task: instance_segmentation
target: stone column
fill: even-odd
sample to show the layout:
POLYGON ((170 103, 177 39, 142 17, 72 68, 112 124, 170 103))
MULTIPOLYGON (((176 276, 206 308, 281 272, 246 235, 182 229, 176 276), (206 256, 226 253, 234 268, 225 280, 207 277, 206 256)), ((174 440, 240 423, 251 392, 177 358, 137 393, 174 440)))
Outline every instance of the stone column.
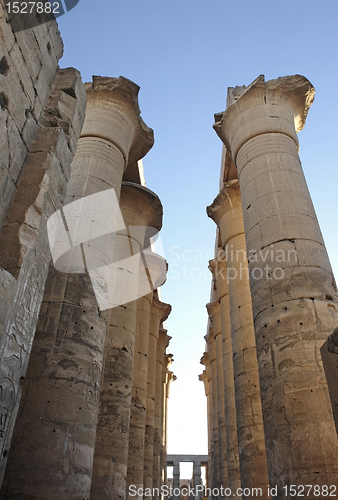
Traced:
MULTIPOLYGON (((177 492, 180 488, 180 463, 178 462, 174 462, 173 469, 173 490, 177 492)), ((174 494, 173 498, 176 500, 180 500, 180 495, 176 495, 174 494)))
POLYGON ((201 470, 201 463, 197 461, 195 461, 193 467, 193 486, 195 490, 195 494, 194 499, 197 500, 202 500, 202 492, 200 491, 196 491, 196 487, 202 485, 201 470))
POLYGON ((241 201, 238 180, 227 182, 211 206, 207 208, 207 213, 218 225, 227 263, 227 277, 228 281, 234 373, 240 465, 242 488, 261 487, 263 494, 263 498, 267 498, 268 482, 266 455, 258 371, 250 289, 247 265, 247 259, 241 201))
POLYGON ((338 470, 338 445, 320 353, 320 347, 338 324, 337 290, 323 240, 299 159, 297 133, 304 125, 308 110, 314 98, 314 88, 306 78, 296 75, 265 82, 264 75, 257 78, 225 112, 216 117, 215 129, 230 150, 237 168, 241 190, 248 251, 255 326, 270 482, 279 486, 279 491, 285 484, 335 484, 338 470))
POLYGON ((144 488, 153 488, 153 472, 154 450, 154 436, 155 416, 156 376, 157 338, 158 340, 160 324, 167 318, 171 311, 171 306, 160 301, 155 294, 151 307, 150 325, 149 334, 148 366, 147 383, 146 425, 145 438, 144 461, 144 488))
MULTIPOLYGON (((165 377, 163 380, 163 376, 166 372, 165 359, 166 348, 168 347, 171 338, 167 334, 167 330, 163 328, 159 328, 159 335, 157 341, 156 364, 155 398, 154 419, 154 451, 153 474, 153 487, 160 489, 163 480, 162 473, 161 464, 163 461, 163 415, 164 393, 164 389, 165 377)), ((158 499, 160 495, 156 495, 152 498, 158 499)))
MULTIPOLYGON (((16 432, 16 444, 13 448, 13 464, 9 473, 11 485, 8 489, 13 498, 24 499, 23 492, 36 498, 61 499, 89 497, 99 402, 99 391, 101 378, 106 324, 99 311, 92 283, 83 265, 78 274, 69 274, 58 271, 51 265, 26 380, 24 384, 23 403, 20 412, 20 426, 16 432)), ((87 110, 84 124, 73 163, 65 201, 66 205, 98 193, 103 196, 106 190, 111 189, 119 196, 123 172, 128 162, 145 154, 152 144, 152 131, 146 127, 140 117, 137 101, 138 86, 123 78, 116 79, 94 77, 94 81, 87 85, 87 110)), ((65 206, 64 212, 72 208, 65 206)))
POLYGON ((220 486, 228 487, 227 453, 226 444, 227 440, 226 436, 225 415, 224 386, 223 367, 223 350, 220 303, 217 299, 206 306, 206 307, 213 326, 214 337, 215 341, 216 362, 217 376, 217 417, 219 461, 219 474, 220 486))
POLYGON ((220 434, 218 426, 218 408, 217 385, 217 372, 216 349, 216 343, 214 335, 214 331, 212 325, 209 325, 208 333, 205 339, 207 343, 210 363, 210 371, 212 383, 211 388, 212 416, 212 423, 211 421, 212 429, 212 456, 211 479, 212 488, 220 489, 220 465, 219 446, 220 434))
POLYGON ((157 196, 150 190, 138 184, 127 182, 122 184, 120 206, 127 230, 125 234, 117 234, 115 244, 119 266, 118 282, 115 286, 118 292, 118 285, 127 286, 130 291, 135 287, 135 300, 117 306, 107 312, 107 331, 104 354, 104 365, 100 396, 100 407, 97 427, 91 493, 91 500, 119 499, 126 497, 129 434, 133 372, 138 281, 140 265, 139 261, 141 257, 140 251, 144 246, 142 230, 132 236, 138 227, 153 228, 159 231, 162 226, 162 206, 157 196), (131 259, 135 262, 135 266, 130 264, 131 259), (135 267, 135 275, 133 280, 132 275, 135 267))
POLYGON ((205 392, 207 399, 207 412, 208 434, 208 459, 207 482, 207 487, 211 489, 213 488, 213 472, 215 467, 214 458, 213 433, 213 411, 212 396, 213 392, 212 387, 212 376, 210 359, 209 352, 205 352, 200 362, 207 368, 203 371, 202 375, 199 376, 200 380, 204 382, 205 392))
MULTIPOLYGON (((139 488, 143 488, 144 456, 146 416, 147 383, 148 363, 149 326, 150 320, 150 309, 153 298, 153 291, 137 300, 135 343, 135 349, 133 371, 132 391, 128 455, 127 486, 127 496, 129 491, 129 486, 133 485, 139 488)), ((163 259, 155 254, 147 254, 148 265, 149 273, 150 274, 140 273, 139 289, 145 292, 149 287, 149 274, 151 275, 159 286, 163 284, 167 275, 162 273, 163 259), (160 282, 156 277, 161 277, 160 282), (151 268, 148 262, 151 260, 151 268)), ((130 498, 140 498, 134 495, 130 498)))
MULTIPOLYGON (((173 372, 167 370, 167 373, 165 389, 165 397, 164 420, 164 449, 165 453, 163 463, 164 461, 164 484, 167 484, 167 442, 168 420, 168 403, 171 383, 177 379, 173 372)), ((172 360, 171 359, 171 355, 168 355, 168 359, 172 360)), ((167 365, 169 367, 169 361, 167 365)))
POLYGON ((225 416, 226 442, 228 473, 228 487, 234 492, 241 487, 239 460, 236 407, 234 377, 233 358, 233 354, 231 336, 231 327, 229 297, 227 274, 225 255, 222 249, 219 248, 216 258, 209 262, 209 267, 212 272, 216 285, 216 296, 220 303, 220 308, 222 335, 223 373, 224 383, 224 398, 225 416))
MULTIPOLYGON (((149 332, 150 308, 153 297, 153 292, 137 300, 136 320, 135 343, 135 349, 133 371, 132 396, 131 402, 130 423, 129 443, 128 450, 127 490, 127 498, 128 496, 128 487, 134 485, 138 488, 143 488, 144 449, 145 429, 145 418, 147 387, 148 353, 149 332)), ((133 497, 140 500, 144 495, 133 497)))

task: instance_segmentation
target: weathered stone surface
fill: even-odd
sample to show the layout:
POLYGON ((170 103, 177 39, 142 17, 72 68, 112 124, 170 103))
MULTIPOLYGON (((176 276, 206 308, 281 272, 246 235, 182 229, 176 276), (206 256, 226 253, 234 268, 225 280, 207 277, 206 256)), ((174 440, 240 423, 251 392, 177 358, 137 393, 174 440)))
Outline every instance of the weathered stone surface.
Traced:
MULTIPOLYGON (((108 325, 104 359, 104 369, 101 388, 100 401, 100 409, 97 429, 91 492, 91 498, 103 499, 124 498, 126 494, 130 421, 130 416, 132 400, 132 393, 137 301, 135 300, 110 310, 107 314, 108 325), (105 445, 107 442, 111 443, 108 449, 105 445)), ((123 218, 129 233, 117 235, 115 240, 116 258, 120 263, 119 268, 123 274, 122 283, 127 283, 132 271, 123 265, 128 258, 139 254, 144 242, 129 236, 132 232, 133 227, 154 227, 158 232, 162 226, 162 206, 157 196, 149 190, 139 185, 127 182, 122 184, 120 203, 123 218)), ((135 286, 135 298, 137 295, 139 266, 136 266, 134 280, 131 286, 135 286)))
POLYGON ((241 473, 241 484, 243 488, 261 487, 266 499, 268 493, 268 480, 264 434, 256 350, 255 334, 253 322, 245 237, 244 230, 241 198, 238 179, 227 182, 213 203, 207 210, 208 215, 215 221, 220 229, 220 236, 226 260, 229 297, 234 380, 240 467, 241 473))
MULTIPOLYGON (((19 179, 17 189, 0 236, 1 260, 2 267, 9 271, 17 280, 13 295, 3 327, 2 347, 0 347, 2 355, 1 375, 12 382, 11 404, 6 408, 6 427, 3 433, 2 451, 3 463, 1 464, 3 473, 17 413, 19 407, 21 391, 20 380, 25 378, 47 276, 50 254, 47 233, 47 218, 63 204, 73 154, 68 147, 67 137, 61 128, 40 127, 32 145, 19 179)), ((5 483, 2 491, 11 492, 12 497, 21 498, 39 483, 33 479, 32 470, 38 475, 42 472, 30 455, 30 460, 27 460, 27 444, 23 437, 31 424, 30 443, 39 442, 42 430, 36 424, 41 422, 28 404, 21 406, 20 416, 12 446, 5 483), (25 481, 29 475, 30 485, 25 481), (27 410, 27 416, 23 411, 24 406, 27 410)), ((31 375, 28 371, 27 380, 23 385, 25 389, 25 397, 34 407, 42 396, 30 379, 31 375)), ((79 97, 79 103, 76 107, 81 107, 84 90, 79 86, 75 95, 75 102, 79 97)), ((38 347, 34 352, 32 360, 41 354, 38 347)), ((80 123, 74 129, 79 137, 81 127, 80 123)), ((33 447, 39 457, 39 446, 33 447)), ((61 403, 57 399, 56 406, 61 403)), ((44 412, 42 404, 40 410, 44 412)), ((46 360, 43 354, 41 359, 46 360)))
MULTIPOLYGON (((215 130, 226 144, 237 166, 242 199, 254 317, 270 484, 278 485, 279 490, 286 484, 333 484, 338 469, 337 460, 338 443, 330 406, 329 396, 319 350, 337 324, 337 289, 299 159, 297 132, 302 129, 314 95, 314 89, 306 78, 296 75, 265 82, 263 75, 245 89, 224 113, 216 116, 215 130)), ((282 498, 280 491, 277 498, 282 498)))
POLYGON ((223 389, 224 397, 225 429, 227 470, 228 486, 234 494, 237 489, 241 487, 237 426, 236 405, 234 378, 233 355, 231 336, 231 326, 228 282, 225 252, 220 248, 218 248, 217 256, 210 263, 209 267, 212 271, 216 287, 216 296, 220 304, 220 315, 222 339, 222 345, 220 351, 223 357, 223 375, 224 385, 223 389))
POLYGON ((157 348, 157 343, 159 335, 160 324, 166 320, 171 311, 171 306, 160 301, 155 294, 151 306, 151 310, 149 332, 148 361, 147 386, 146 419, 144 458, 144 471, 143 480, 144 488, 153 488, 154 446, 155 428, 155 412, 156 390, 156 370, 157 348))
MULTIPOLYGON (((58 62, 62 55, 63 49, 61 38, 55 21, 48 23, 48 27, 38 27, 34 30, 25 30, 14 35, 11 28, 5 8, 4 8, 0 20, 1 67, 0 76, 0 122, 2 141, 3 146, 0 151, 1 187, 2 193, 0 209, 0 228, 4 221, 15 191, 15 186, 37 131, 40 117, 45 105, 58 68, 58 62)), ((1 2, 3 8, 5 2, 1 2)))

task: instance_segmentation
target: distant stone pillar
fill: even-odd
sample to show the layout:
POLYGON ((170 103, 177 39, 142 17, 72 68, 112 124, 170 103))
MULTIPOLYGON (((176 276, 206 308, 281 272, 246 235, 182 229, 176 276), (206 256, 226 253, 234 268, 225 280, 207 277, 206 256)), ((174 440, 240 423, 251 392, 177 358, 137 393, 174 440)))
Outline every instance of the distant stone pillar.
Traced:
POLYGON ((178 492, 180 489, 180 463, 178 462, 174 462, 173 469, 173 485, 174 497, 173 495, 174 500, 180 500, 180 495, 174 493, 178 493, 178 492))
POLYGON ((212 373, 209 352, 205 352, 201 359, 201 364, 205 366, 205 370, 203 372, 199 377, 200 380, 204 382, 205 392, 207 399, 207 413, 208 435, 208 457, 207 480, 207 484, 208 488, 213 488, 213 472, 215 467, 214 456, 213 429, 213 392, 212 387, 213 383, 212 378, 212 373))
MULTIPOLYGON (((127 496, 128 498, 129 487, 133 485, 141 489, 143 488, 144 457, 146 415, 147 385, 148 361, 149 330, 150 322, 150 309, 153 298, 153 289, 151 292, 137 300, 135 344, 135 349, 133 370, 132 391, 128 456, 127 485, 127 496)), ((151 284, 152 288, 160 286, 165 282, 166 274, 162 269, 167 267, 163 258, 151 252, 146 254, 148 269, 149 273, 144 273, 144 268, 140 268, 141 272, 139 278, 139 294, 143 290, 145 293, 151 284)), ((132 494, 131 498, 141 500, 140 496, 132 494)))
POLYGON ((211 476, 212 484, 212 488, 220 489, 220 463, 219 446, 220 434, 218 424, 218 408, 217 377, 216 343, 214 335, 214 328, 210 325, 207 336, 205 337, 208 347, 212 385, 211 399, 212 403, 212 450, 213 454, 211 476))
POLYGON ((216 383, 217 389, 217 414, 218 442, 219 464, 219 476, 220 486, 228 487, 227 453, 227 449, 226 444, 227 440, 226 436, 225 415, 224 387, 223 366, 223 350, 220 303, 217 299, 214 302, 207 304, 207 311, 212 323, 215 342, 217 377, 216 383))
POLYGON ((149 336, 148 364, 147 385, 146 425, 145 436, 144 463, 144 488, 153 488, 153 472, 154 450, 154 437, 155 415, 156 380, 157 341, 159 333, 160 324, 165 321, 171 311, 171 305, 161 302, 155 295, 150 309, 151 310, 149 336))
MULTIPOLYGON (((98 305, 89 275, 84 270, 79 274, 70 274, 59 272, 51 265, 46 287, 25 384, 23 404, 20 413, 20 427, 16 434, 16 445, 13 449, 13 469, 10 473, 11 486, 7 488, 7 496, 12 489, 11 497, 23 499, 23 494, 54 500, 89 497, 99 404, 99 396, 106 325, 98 310, 98 305)), ((93 83, 86 84, 87 96, 87 108, 85 120, 73 163, 65 201, 65 205, 93 194, 113 188, 119 198, 123 172, 129 162, 139 158, 147 152, 153 143, 153 135, 141 119, 137 102, 138 86, 126 79, 94 77, 93 83)))
MULTIPOLYGON (((167 373, 165 389, 165 397, 164 420, 164 455, 163 459, 164 467, 164 484, 167 484, 167 442, 168 420, 168 403, 171 383, 177 379, 173 372, 167 369, 167 373)), ((167 367, 169 367, 171 362, 171 355, 168 355, 168 360, 167 367)))
POLYGON ((106 313, 107 323, 107 331, 104 355, 104 365, 100 396, 100 407, 97 427, 91 493, 91 500, 120 499, 126 496, 130 417, 131 408, 137 300, 140 251, 144 246, 143 234, 132 236, 136 228, 143 227, 150 227, 159 231, 162 226, 162 205, 157 196, 150 190, 138 184, 127 182, 122 184, 120 206, 127 230, 125 234, 117 234, 115 243, 116 257, 119 262, 119 283, 130 288, 135 286, 135 300, 111 309, 106 313), (135 259, 135 272, 134 281, 131 275, 133 268, 126 262, 131 259, 135 259))
MULTIPOLYGON (((144 449, 145 431, 145 419, 147 386, 148 354, 150 308, 153 297, 152 292, 146 296, 138 299, 137 303, 136 318, 135 347, 133 373, 129 439, 128 452, 127 487, 127 498, 129 498, 128 492, 131 485, 139 488, 143 488, 144 449)), ((132 496, 137 500, 142 500, 143 496, 132 496)))
POLYGON ((223 348, 222 352, 223 356, 224 399, 225 415, 226 442, 228 473, 228 487, 234 492, 241 487, 239 460, 239 454, 237 428, 237 422, 236 407, 232 345, 231 334, 231 321, 230 316, 229 293, 225 255, 222 249, 219 249, 216 258, 209 262, 213 277, 216 283, 216 295, 220 303, 221 324, 222 332, 223 348))
POLYGON ((193 485, 195 492, 194 500, 202 500, 202 493, 198 488, 198 491, 196 487, 200 487, 202 485, 201 468, 201 463, 197 461, 195 461, 193 467, 193 485))
POLYGON ((249 263, 262 399, 270 483, 278 486, 280 499, 284 492, 281 487, 288 484, 335 484, 338 470, 338 445, 320 353, 320 348, 338 324, 337 290, 323 240, 299 159, 297 132, 303 128, 308 110, 314 98, 314 88, 306 78, 296 75, 265 82, 264 76, 258 77, 224 113, 216 116, 215 130, 230 150, 237 168, 241 190, 249 263))
MULTIPOLYGON (((163 454, 163 416, 164 394, 164 386, 165 378, 163 381, 163 374, 166 369, 165 362, 165 354, 171 338, 167 334, 167 330, 163 328, 159 328, 159 335, 157 341, 156 364, 155 398, 154 421, 154 451, 153 474, 153 487, 160 490, 162 481, 162 471, 161 466, 163 454)), ((160 495, 155 494, 153 498, 158 499, 160 495)))
POLYGON ((247 258, 241 201, 238 180, 227 182, 211 206, 207 208, 207 213, 218 225, 227 263, 227 277, 228 281, 234 373, 240 465, 241 475, 241 483, 243 488, 261 487, 263 492, 263 498, 268 498, 268 477, 262 413, 254 327, 253 323, 251 298, 247 262, 247 258))

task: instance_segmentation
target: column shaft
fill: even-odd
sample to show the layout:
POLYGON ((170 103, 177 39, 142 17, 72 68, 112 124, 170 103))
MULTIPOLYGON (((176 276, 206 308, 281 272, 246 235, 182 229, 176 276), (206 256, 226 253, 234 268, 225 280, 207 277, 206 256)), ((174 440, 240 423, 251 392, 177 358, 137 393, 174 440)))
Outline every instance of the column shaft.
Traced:
POLYGON ((155 296, 152 303, 151 310, 149 336, 148 376, 147 377, 147 395, 146 418, 145 444, 144 459, 144 488, 153 488, 154 440, 155 416, 156 381, 157 340, 159 335, 160 324, 167 318, 171 310, 171 306, 162 302, 155 296))
MULTIPOLYGON (((150 308, 153 296, 152 292, 148 296, 138 299, 137 304, 136 323, 134 364, 130 422, 130 429, 128 453, 128 459, 127 486, 135 485, 138 489, 143 487, 144 453, 145 436, 146 416, 147 381, 148 363, 149 327, 150 317, 150 308)), ((135 498, 142 500, 137 495, 135 498)))
POLYGON ((263 498, 268 498, 268 478, 262 413, 259 384, 258 366, 257 361, 255 335, 253 323, 251 297, 247 264, 247 259, 241 202, 238 181, 230 181, 225 186, 212 205, 207 209, 208 215, 215 220, 219 227, 227 265, 227 277, 228 281, 234 373, 240 465, 242 488, 250 488, 257 487, 262 488, 263 498))
POLYGON ((117 293, 125 287, 135 300, 120 305, 106 312, 108 326, 105 347, 103 375, 101 385, 99 417, 97 427, 91 493, 91 500, 119 499, 126 497, 127 480, 128 455, 132 393, 137 301, 141 263, 141 249, 148 246, 148 242, 143 241, 143 233, 135 232, 138 227, 151 227, 159 231, 162 225, 162 207, 157 196, 145 187, 131 183, 122 183, 120 206, 127 232, 115 234, 115 253, 118 264, 118 273, 114 278, 114 287, 117 293))
POLYGON ((215 340, 217 379, 217 412, 218 434, 219 472, 219 476, 220 486, 228 487, 227 453, 226 442, 225 412, 224 391, 223 362, 223 349, 220 305, 217 299, 215 301, 207 305, 208 313, 213 325, 214 336, 215 340))
POLYGON ((236 407, 234 377, 233 358, 233 354, 231 336, 231 323, 230 314, 229 295, 225 257, 223 250, 219 247, 217 257, 212 261, 210 261, 210 265, 216 284, 217 297, 220 302, 220 308, 222 335, 223 370, 224 388, 224 400, 225 416, 226 438, 227 461, 228 473, 228 485, 231 489, 233 493, 241 486, 239 460, 236 407))

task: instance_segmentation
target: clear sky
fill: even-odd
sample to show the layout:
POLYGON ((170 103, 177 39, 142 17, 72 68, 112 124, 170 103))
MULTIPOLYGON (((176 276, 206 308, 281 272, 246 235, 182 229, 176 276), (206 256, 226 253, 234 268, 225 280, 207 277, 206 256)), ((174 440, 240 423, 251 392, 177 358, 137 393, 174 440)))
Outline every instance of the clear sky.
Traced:
POLYGON ((204 350, 207 316, 205 305, 209 300, 211 275, 207 269, 214 248, 215 224, 206 216, 205 208, 217 196, 222 145, 212 128, 213 114, 224 110, 227 86, 248 85, 260 74, 265 74, 266 80, 297 73, 306 76, 316 88, 316 97, 303 131, 299 135, 302 163, 333 267, 338 277, 337 193, 338 183, 338 163, 336 147, 338 140, 336 83, 338 79, 338 5, 337 1, 273 0, 248 0, 233 2, 225 0, 81 0, 77 7, 57 21, 66 47, 60 67, 73 66, 80 70, 84 81, 90 81, 92 75, 128 77, 141 87, 139 98, 143 120, 155 131, 155 145, 144 159, 146 185, 158 194, 164 206, 164 221, 161 235, 169 268, 168 281, 162 289, 162 299, 174 307, 167 323, 168 332, 172 337, 170 348, 175 360, 172 368, 178 377, 171 387, 168 453, 207 454, 206 400, 203 385, 197 378, 203 367, 198 363, 204 350))

